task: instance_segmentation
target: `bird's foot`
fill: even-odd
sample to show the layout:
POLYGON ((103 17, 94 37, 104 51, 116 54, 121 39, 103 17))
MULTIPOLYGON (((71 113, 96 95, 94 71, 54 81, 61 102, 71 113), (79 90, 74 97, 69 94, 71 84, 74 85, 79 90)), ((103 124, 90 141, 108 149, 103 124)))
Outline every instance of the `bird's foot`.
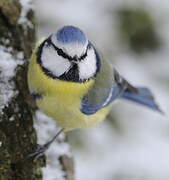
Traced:
POLYGON ((48 150, 51 145, 60 134, 64 129, 61 129, 50 141, 43 145, 38 145, 38 146, 35 152, 32 153, 27 156, 30 158, 38 158, 43 155, 44 155, 44 153, 48 150))

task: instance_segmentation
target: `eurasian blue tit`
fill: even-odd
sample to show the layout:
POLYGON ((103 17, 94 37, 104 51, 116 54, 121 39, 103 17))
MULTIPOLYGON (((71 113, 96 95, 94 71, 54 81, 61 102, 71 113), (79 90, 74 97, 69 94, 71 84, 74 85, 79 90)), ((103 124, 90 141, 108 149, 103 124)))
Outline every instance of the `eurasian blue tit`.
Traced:
POLYGON ((37 46, 34 51, 29 65, 28 76, 28 82, 30 91, 37 104, 38 107, 49 116, 56 120, 63 129, 65 131, 93 126, 104 120, 112 107, 113 102, 117 99, 127 99, 150 108, 159 112, 161 112, 150 90, 144 87, 136 87, 132 85, 118 73, 116 69, 112 67, 111 63, 102 57, 93 44, 89 41, 87 37, 79 28, 72 26, 64 26, 39 44, 37 46))
POLYGON ((102 57, 96 49, 94 45, 89 41, 87 37, 79 28, 72 26, 64 26, 39 44, 37 46, 34 51, 29 65, 28 76, 28 83, 31 94, 35 100, 39 108, 49 116, 56 120, 61 127, 66 131, 73 130, 73 129, 89 127, 95 125, 104 120, 112 107, 113 102, 117 99, 127 99, 160 112, 159 108, 155 101, 153 96, 149 89, 142 87, 136 87, 132 85, 126 80, 112 67, 111 63, 102 57))

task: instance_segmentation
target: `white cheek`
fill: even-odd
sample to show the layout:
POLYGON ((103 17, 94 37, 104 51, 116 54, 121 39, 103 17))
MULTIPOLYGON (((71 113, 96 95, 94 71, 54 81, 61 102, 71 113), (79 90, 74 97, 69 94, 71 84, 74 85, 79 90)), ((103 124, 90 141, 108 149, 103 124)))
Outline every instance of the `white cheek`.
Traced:
POLYGON ((68 71, 71 65, 69 61, 58 55, 56 51, 51 47, 44 47, 42 52, 41 59, 43 67, 44 67, 54 74, 54 75, 58 77, 59 76, 63 74, 67 71, 68 71))
POLYGON ((91 50, 88 50, 88 54, 86 58, 79 63, 79 76, 81 80, 87 79, 93 76, 94 76, 94 75, 96 72, 97 67, 96 66, 96 60, 95 53, 93 49, 89 49, 91 50))

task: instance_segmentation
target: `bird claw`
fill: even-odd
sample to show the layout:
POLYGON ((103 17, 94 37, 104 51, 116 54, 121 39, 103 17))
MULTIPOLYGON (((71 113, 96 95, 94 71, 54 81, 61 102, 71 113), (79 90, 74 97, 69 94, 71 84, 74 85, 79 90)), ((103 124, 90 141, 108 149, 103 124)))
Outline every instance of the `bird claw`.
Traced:
POLYGON ((50 146, 49 143, 47 143, 43 145, 38 145, 38 146, 35 152, 32 153, 27 156, 30 158, 40 158, 38 157, 43 156, 49 147, 50 146))
POLYGON ((50 141, 43 145, 38 145, 38 146, 35 152, 32 153, 28 155, 28 158, 39 158, 39 157, 44 155, 44 153, 48 150, 50 146, 60 134, 63 130, 62 128, 50 141))

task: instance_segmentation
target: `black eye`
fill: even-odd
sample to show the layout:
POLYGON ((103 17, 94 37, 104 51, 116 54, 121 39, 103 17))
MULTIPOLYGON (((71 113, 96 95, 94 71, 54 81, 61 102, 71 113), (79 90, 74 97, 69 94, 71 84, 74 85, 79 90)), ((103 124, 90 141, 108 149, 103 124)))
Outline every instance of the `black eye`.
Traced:
POLYGON ((85 54, 80 57, 80 60, 86 59, 84 58, 87 56, 87 52, 86 50, 85 54))
POLYGON ((63 56, 63 51, 62 50, 58 48, 57 51, 57 52, 59 56, 63 56))
POLYGON ((80 60, 84 60, 86 58, 88 50, 89 48, 90 50, 91 46, 89 43, 87 46, 86 52, 78 59, 80 60))

